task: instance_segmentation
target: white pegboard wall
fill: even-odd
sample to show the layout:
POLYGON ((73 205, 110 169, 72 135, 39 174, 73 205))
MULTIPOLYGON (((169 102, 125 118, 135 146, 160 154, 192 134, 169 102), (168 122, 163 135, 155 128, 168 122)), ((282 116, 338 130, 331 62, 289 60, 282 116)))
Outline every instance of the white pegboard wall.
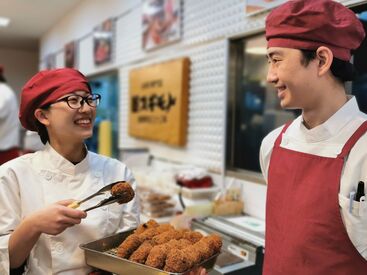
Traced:
POLYGON ((184 0, 184 9, 185 15, 183 23, 184 43, 186 45, 193 45, 206 42, 213 40, 233 37, 242 36, 255 31, 261 31, 265 25, 265 17, 267 14, 267 10, 256 15, 247 16, 245 10, 246 0, 192 0, 184 0))
POLYGON ((87 75, 91 73, 91 68, 93 68, 93 39, 84 39, 86 40, 81 40, 79 43, 79 60, 78 69, 82 72, 87 75))
POLYGON ((116 23, 116 36, 117 40, 116 42, 117 46, 116 51, 116 64, 127 64, 136 62, 144 57, 144 53, 141 47, 142 43, 141 32, 141 6, 139 5, 135 6, 131 9, 131 12, 120 18, 116 23))
POLYGON ((184 3, 184 8, 185 16, 183 24, 184 30, 184 43, 190 45, 216 39, 219 37, 227 37, 245 31, 246 25, 244 24, 246 17, 244 10, 245 4, 245 0, 231 0, 227 1, 219 0, 204 0, 200 1, 192 0, 186 0, 184 3))
MULTIPOLYGON (((120 134, 119 147, 134 147, 138 146, 149 147, 153 155, 166 159, 179 162, 195 164, 209 169, 212 171, 220 172, 222 163, 222 146, 224 135, 224 122, 225 116, 224 112, 225 102, 225 53, 226 41, 217 41, 217 42, 190 49, 177 53, 176 56, 169 56, 169 60, 184 56, 190 57, 191 62, 189 101, 188 129, 187 144, 184 148, 171 147, 164 144, 132 138, 128 134, 128 73, 132 68, 125 67, 120 70, 120 134)), ((152 62, 152 64, 161 62, 161 60, 157 59, 152 62)))

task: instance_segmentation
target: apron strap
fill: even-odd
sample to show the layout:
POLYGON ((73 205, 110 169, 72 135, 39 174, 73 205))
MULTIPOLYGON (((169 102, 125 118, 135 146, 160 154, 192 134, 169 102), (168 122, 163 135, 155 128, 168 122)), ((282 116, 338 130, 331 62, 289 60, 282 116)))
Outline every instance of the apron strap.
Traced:
POLYGON ((274 144, 274 147, 279 147, 281 143, 283 134, 284 134, 287 129, 293 121, 290 121, 286 123, 283 128, 281 132, 278 136, 274 144))
POLYGON ((355 144, 360 138, 362 136, 367 132, 367 121, 366 121, 361 124, 361 125, 354 133, 349 139, 344 146, 341 152, 338 156, 338 158, 340 158, 344 159, 349 153, 355 144))

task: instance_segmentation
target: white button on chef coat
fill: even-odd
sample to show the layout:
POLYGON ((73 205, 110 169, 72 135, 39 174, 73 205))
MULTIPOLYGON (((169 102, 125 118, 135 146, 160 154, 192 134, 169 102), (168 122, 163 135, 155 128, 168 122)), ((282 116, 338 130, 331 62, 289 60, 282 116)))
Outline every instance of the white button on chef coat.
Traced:
MULTIPOLYGON (((136 184, 131 172, 125 165, 117 160, 109 158, 89 152, 84 160, 75 166, 56 152, 48 143, 43 150, 32 154, 26 154, 5 164, 0 167, 0 275, 9 275, 8 243, 10 234, 24 217, 48 205, 61 200, 70 199, 82 199, 95 192, 109 183, 121 180, 129 181, 135 190, 136 184)), ((69 275, 85 275, 92 269, 85 264, 84 251, 80 249, 79 245, 111 235, 123 230, 135 227, 139 224, 139 205, 135 198, 127 204, 121 205, 115 204, 92 210, 88 214, 87 218, 82 220, 81 224, 68 228, 57 236, 42 234, 29 256, 25 274, 34 275, 52 274, 69 275)), ((97 203, 107 196, 100 196, 84 204, 79 208, 84 209, 97 203)))
MULTIPOLYGON (((362 123, 367 120, 367 115, 359 111, 358 105, 355 97, 349 97, 348 102, 324 123, 312 129, 308 129, 304 126, 302 116, 295 119, 283 135, 283 139, 280 146, 284 148, 300 152, 326 157, 330 157, 334 158, 338 156, 346 142, 362 123)), ((344 166, 341 177, 339 200, 340 209, 343 220, 350 239, 362 256, 367 259, 367 211, 362 215, 356 215, 349 212, 349 193, 356 190, 359 181, 362 180, 367 184, 367 136, 365 133, 354 146, 351 151, 344 166)), ((283 125, 270 133, 263 140, 260 151, 260 165, 265 179, 267 179, 270 159, 274 143, 283 128, 283 125)), ((328 199, 327 194, 325 194, 325 199, 328 199)), ((321 181, 320 184, 326 184, 321 181)))
POLYGON ((61 254, 64 252, 64 248, 62 243, 60 242, 55 242, 57 243, 53 244, 52 251, 53 249, 54 253, 61 254))

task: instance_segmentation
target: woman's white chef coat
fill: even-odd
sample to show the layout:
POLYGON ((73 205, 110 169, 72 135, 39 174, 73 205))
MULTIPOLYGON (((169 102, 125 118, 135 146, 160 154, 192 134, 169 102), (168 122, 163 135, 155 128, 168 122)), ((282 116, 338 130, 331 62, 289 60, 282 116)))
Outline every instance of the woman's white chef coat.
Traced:
MULTIPOLYGON (((335 158, 341 151, 344 145, 351 136, 363 122, 367 120, 367 115, 359 111, 358 105, 355 97, 349 97, 348 102, 324 123, 310 130, 304 126, 302 116, 295 119, 284 134, 282 140, 281 147, 301 152, 327 157, 335 158)), ((349 211, 349 195, 351 191, 356 191, 359 181, 364 181, 367 189, 367 136, 365 133, 352 149, 344 166, 341 177, 339 200, 341 214, 349 236, 353 244, 363 257, 367 259, 367 210, 366 203, 361 203, 353 202, 352 214, 349 211)), ((263 140, 260 151, 260 164, 265 179, 267 179, 269 163, 274 143, 283 128, 283 126, 274 130, 267 136, 263 140)), ((325 199, 328 199, 328 194, 325 194, 325 199)), ((304 173, 308 172, 306 168, 304 173)), ((326 184, 321 181, 320 184, 326 184)))
MULTIPOLYGON (((31 213, 57 201, 68 199, 81 199, 97 191, 104 186, 110 183, 121 180, 129 181, 135 190, 136 183, 130 170, 122 163, 117 160, 109 158, 89 152, 83 161, 75 165, 66 160, 47 144, 43 150, 35 153, 24 155, 5 164, 0 167, 0 275, 9 274, 9 266, 8 243, 11 232, 15 229, 22 219, 31 213)), ((85 275, 92 269, 85 264, 84 253, 78 245, 108 236, 120 231, 135 227, 139 224, 139 215, 140 211, 137 198, 125 205, 113 204, 89 211, 85 219, 80 224, 67 229, 57 236, 43 234, 32 250, 28 260, 25 274, 37 275, 50 274, 75 275, 85 275)), ((96 197, 91 201, 82 205, 81 209, 95 204, 109 195, 96 197)))

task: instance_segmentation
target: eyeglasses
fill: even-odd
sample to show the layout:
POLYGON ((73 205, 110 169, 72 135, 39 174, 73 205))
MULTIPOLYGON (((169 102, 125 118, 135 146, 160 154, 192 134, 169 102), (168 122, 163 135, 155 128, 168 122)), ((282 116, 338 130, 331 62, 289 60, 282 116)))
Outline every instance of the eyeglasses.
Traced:
POLYGON ((53 103, 61 102, 65 101, 71 109, 78 109, 82 107, 83 107, 84 103, 87 103, 90 107, 94 107, 94 108, 98 106, 100 102, 101 96, 102 95, 96 94, 91 94, 87 96, 73 95, 71 95, 64 98, 58 100, 53 103))

